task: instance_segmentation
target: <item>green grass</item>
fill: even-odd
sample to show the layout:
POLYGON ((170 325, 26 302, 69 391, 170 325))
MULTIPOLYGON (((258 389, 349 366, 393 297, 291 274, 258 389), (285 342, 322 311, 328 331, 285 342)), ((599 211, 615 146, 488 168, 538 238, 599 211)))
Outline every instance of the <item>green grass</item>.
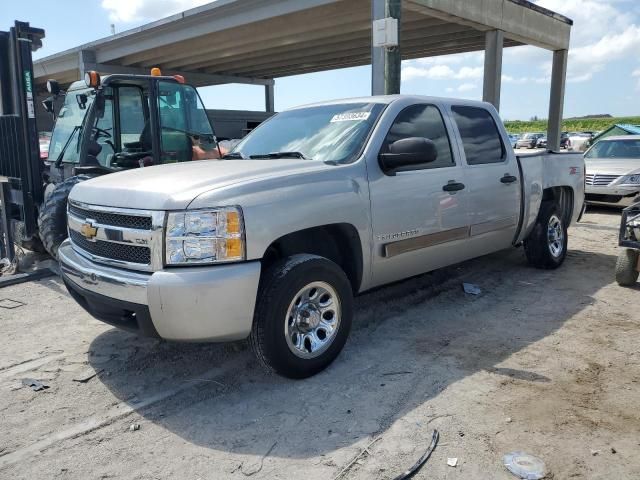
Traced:
MULTIPOLYGON (((640 125, 640 115, 633 117, 594 118, 571 119, 563 121, 562 131, 597 131, 604 130, 615 124, 629 124, 640 125)), ((510 133, 541 132, 546 132, 547 128, 547 120, 539 120, 537 121, 504 121, 506 128, 510 133)))

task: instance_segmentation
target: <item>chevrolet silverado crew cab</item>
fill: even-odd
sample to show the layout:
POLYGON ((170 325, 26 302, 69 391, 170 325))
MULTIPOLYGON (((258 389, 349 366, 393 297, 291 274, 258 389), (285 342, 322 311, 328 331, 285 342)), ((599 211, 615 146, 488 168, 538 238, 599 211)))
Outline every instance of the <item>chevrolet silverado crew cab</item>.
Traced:
POLYGON ((69 238, 58 251, 63 279, 72 297, 97 319, 137 333, 175 341, 210 342, 249 338, 257 357, 272 370, 289 377, 303 378, 321 371, 335 359, 347 341, 353 317, 353 295, 372 288, 523 243, 528 261, 536 267, 552 269, 561 265, 567 252, 567 227, 580 216, 584 199, 584 163, 581 154, 538 154, 516 157, 496 110, 488 103, 414 96, 383 96, 327 102, 286 110, 263 123, 220 160, 195 161, 156 166, 108 175, 78 184, 70 193, 68 209, 69 238))

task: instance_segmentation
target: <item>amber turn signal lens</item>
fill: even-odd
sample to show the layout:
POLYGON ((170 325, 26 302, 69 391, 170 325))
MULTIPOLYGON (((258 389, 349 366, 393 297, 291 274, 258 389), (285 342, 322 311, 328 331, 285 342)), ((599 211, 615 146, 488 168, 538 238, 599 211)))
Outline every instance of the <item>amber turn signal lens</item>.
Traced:
POLYGON ((160 68, 156 67, 152 67, 150 72, 151 76, 162 76, 160 68))
POLYGON ((93 88, 97 88, 100 84, 100 75, 95 71, 89 71, 85 73, 85 84, 89 87, 93 88))

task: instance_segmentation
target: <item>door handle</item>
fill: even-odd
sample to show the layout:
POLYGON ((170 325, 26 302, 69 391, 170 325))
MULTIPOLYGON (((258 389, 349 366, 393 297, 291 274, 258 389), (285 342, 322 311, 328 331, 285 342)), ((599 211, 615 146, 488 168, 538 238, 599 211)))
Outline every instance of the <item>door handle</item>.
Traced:
POLYGON ((507 184, 516 182, 518 179, 517 177, 509 174, 505 174, 500 180, 502 183, 507 184))
POLYGON ((453 192, 462 190, 466 187, 463 183, 455 182, 454 180, 450 180, 447 184, 442 187, 443 191, 449 192, 453 192))

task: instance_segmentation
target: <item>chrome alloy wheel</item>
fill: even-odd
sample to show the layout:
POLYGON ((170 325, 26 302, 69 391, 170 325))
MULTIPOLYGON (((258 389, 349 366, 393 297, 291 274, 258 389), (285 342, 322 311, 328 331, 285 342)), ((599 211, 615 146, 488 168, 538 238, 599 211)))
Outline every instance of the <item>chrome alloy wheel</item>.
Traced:
POLYGON ((550 252, 553 257, 557 258, 562 255, 564 247, 564 234, 561 221, 556 215, 552 215, 549 220, 548 225, 548 230, 547 234, 548 246, 550 252))
POLYGON ((339 298, 334 288, 327 283, 318 281, 310 283, 301 289, 293 298, 288 308, 285 320, 285 333, 287 344, 294 355, 306 359, 314 358, 326 351, 335 338, 340 325, 341 313, 341 307, 339 298))

